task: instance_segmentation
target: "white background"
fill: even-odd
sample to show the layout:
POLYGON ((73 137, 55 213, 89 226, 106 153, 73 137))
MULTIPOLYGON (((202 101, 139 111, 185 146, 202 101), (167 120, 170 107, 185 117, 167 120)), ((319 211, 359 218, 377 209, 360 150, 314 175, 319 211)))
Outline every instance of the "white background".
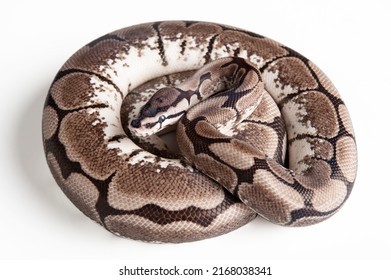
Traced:
POLYGON ((186 265, 201 262, 213 264, 263 260, 262 264, 269 265, 281 262, 289 267, 290 260, 300 263, 301 271, 307 268, 307 260, 323 261, 330 260, 352 263, 359 262, 358 268, 365 270, 366 260, 391 262, 390 178, 389 114, 391 110, 390 29, 391 25, 389 1, 203 1, 149 1, 39 1, 8 1, 1 4, 0 31, 0 98, 0 172, 1 176, 0 211, 0 256, 3 274, 10 261, 10 268, 17 266, 17 261, 25 260, 24 264, 31 267, 31 261, 38 260, 41 268, 44 260, 115 260, 120 264, 129 264, 136 260, 144 265, 180 260, 186 265), (220 237, 198 242, 177 245, 167 244, 163 245, 149 244, 116 237, 88 219, 74 207, 56 185, 45 162, 41 138, 41 114, 45 97, 54 75, 68 57, 89 41, 116 29, 143 22, 175 19, 214 21, 247 29, 274 39, 298 51, 315 62, 331 79, 339 90, 350 112, 356 133, 359 156, 359 172, 354 189, 345 206, 332 218, 318 225, 302 228, 287 228, 271 225, 258 219, 238 230, 220 237))

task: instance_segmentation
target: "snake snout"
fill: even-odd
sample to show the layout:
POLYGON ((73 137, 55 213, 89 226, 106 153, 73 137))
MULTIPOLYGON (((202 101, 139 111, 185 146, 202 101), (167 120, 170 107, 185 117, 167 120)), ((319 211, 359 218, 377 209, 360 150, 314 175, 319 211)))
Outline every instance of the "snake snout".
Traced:
POLYGON ((141 125, 141 121, 138 119, 133 119, 130 124, 132 124, 130 125, 134 128, 140 128, 141 125))

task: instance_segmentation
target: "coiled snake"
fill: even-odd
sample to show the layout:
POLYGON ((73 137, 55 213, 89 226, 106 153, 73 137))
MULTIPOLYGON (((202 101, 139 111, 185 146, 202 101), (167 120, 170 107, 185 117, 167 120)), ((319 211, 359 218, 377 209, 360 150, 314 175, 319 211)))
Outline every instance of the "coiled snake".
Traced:
POLYGON ((72 202, 86 215, 113 233, 134 239, 153 242, 183 242, 203 239, 226 233, 247 223, 258 214, 274 223, 291 226, 310 225, 324 220, 341 208, 351 192, 355 180, 357 160, 354 133, 347 110, 336 89, 319 68, 297 52, 272 40, 248 31, 214 23, 177 21, 141 24, 110 33, 93 41, 78 51, 65 63, 56 76, 48 93, 43 112, 43 138, 46 158, 55 180, 72 202), (167 149, 156 134, 168 129, 177 122, 177 140, 181 154, 167 149))

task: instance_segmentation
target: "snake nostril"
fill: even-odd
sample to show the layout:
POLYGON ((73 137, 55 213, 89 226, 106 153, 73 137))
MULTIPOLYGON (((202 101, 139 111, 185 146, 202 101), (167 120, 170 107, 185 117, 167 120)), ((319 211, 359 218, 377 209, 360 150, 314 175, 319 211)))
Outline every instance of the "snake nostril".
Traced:
POLYGON ((135 128, 139 128, 141 125, 141 124, 140 120, 136 119, 135 119, 131 121, 131 126, 135 128))

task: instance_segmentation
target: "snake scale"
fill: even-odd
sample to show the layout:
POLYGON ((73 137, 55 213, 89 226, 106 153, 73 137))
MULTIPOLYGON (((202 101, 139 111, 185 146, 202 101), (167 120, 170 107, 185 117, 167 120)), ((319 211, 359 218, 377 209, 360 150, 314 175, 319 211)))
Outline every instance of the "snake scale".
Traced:
POLYGON ((244 225, 259 215, 276 224, 291 226, 301 226, 319 223, 338 211, 350 195, 356 177, 357 159, 355 139, 351 121, 346 107, 335 87, 318 67, 296 51, 258 34, 233 27, 214 23, 182 21, 167 21, 136 25, 107 34, 93 41, 79 50, 64 64, 55 77, 45 101, 42 126, 45 155, 52 174, 64 193, 84 214, 116 235, 151 242, 171 242, 176 243, 199 240, 224 234, 244 225), (167 149, 159 136, 177 124, 176 135, 180 152, 167 149))

